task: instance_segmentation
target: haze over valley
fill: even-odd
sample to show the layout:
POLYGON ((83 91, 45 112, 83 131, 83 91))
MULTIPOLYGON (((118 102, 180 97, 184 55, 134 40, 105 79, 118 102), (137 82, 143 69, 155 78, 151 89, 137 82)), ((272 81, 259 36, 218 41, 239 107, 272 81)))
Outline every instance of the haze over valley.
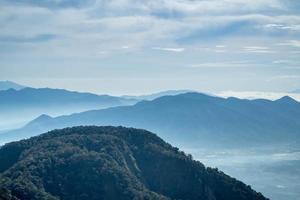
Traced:
POLYGON ((300 175, 298 168, 300 156, 299 146, 300 114, 300 103, 287 95, 275 100, 261 99, 241 99, 234 97, 225 98, 209 94, 204 94, 189 90, 184 90, 160 92, 152 95, 115 97, 107 95, 96 95, 89 93, 70 92, 66 90, 46 88, 25 88, 17 90, 10 88, 0 92, 2 98, 1 104, 6 116, 11 114, 14 120, 26 120, 26 125, 10 130, 3 130, 0 134, 0 140, 2 144, 27 138, 55 129, 83 125, 98 125, 105 126, 110 125, 142 128, 152 131, 170 143, 193 155, 193 157, 208 166, 215 167, 249 184, 255 189, 262 192, 271 199, 298 199, 300 185, 296 182, 300 175), (19 115, 18 110, 29 111, 28 115, 19 115), (56 111, 58 116, 52 115, 51 110, 56 111), (39 116, 32 120, 33 115, 30 111, 39 116), (19 99, 15 103, 9 99, 19 99))

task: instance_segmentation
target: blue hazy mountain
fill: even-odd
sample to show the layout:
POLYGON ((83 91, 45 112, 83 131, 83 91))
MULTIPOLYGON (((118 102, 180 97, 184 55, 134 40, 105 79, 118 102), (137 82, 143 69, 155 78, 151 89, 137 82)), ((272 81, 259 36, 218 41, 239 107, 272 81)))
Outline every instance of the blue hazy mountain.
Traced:
POLYGON ((291 91, 291 93, 300 93, 300 89, 296 89, 296 90, 291 91))
POLYGON ((5 90, 12 89, 19 90, 25 88, 26 86, 21 85, 14 82, 8 81, 0 81, 0 90, 5 90))
POLYGON ((61 89, 41 88, 27 88, 29 87, 18 90, 12 89, 0 91, 0 129, 15 127, 17 127, 33 119, 42 114, 52 115, 55 116, 69 114, 94 109, 101 109, 115 106, 136 104, 136 100, 104 95, 99 95, 88 93, 73 92, 71 91, 61 89))
POLYGON ((128 100, 123 98, 106 95, 98 95, 90 93, 83 93, 65 90, 63 89, 39 88, 26 88, 19 90, 11 89, 4 91, 0 91, 0 106, 11 107, 37 106, 45 106, 45 105, 49 106, 64 105, 64 106, 71 105, 84 104, 86 103, 101 107, 107 107, 126 104, 129 102, 132 102, 132 99, 128 100))
POLYGON ((148 100, 153 100, 160 97, 165 96, 171 96, 181 94, 192 92, 195 92, 191 90, 165 90, 167 91, 163 91, 151 94, 143 95, 133 96, 127 95, 121 96, 124 98, 131 99, 148 100))
POLYGON ((202 145, 202 147, 239 147, 255 145, 272 145, 278 143, 297 143, 299 139, 300 129, 300 103, 289 97, 283 97, 275 101, 265 100, 266 99, 249 100, 234 98, 223 98, 210 96, 199 93, 187 93, 174 96, 167 96, 158 98, 152 101, 142 101, 132 106, 124 106, 111 108, 100 110, 93 110, 80 113, 52 118, 44 115, 36 119, 29 123, 21 129, 15 130, 0 134, 0 140, 2 143, 29 137, 52 129, 80 125, 120 125, 147 129, 155 132, 168 141, 176 145, 192 147, 202 145))

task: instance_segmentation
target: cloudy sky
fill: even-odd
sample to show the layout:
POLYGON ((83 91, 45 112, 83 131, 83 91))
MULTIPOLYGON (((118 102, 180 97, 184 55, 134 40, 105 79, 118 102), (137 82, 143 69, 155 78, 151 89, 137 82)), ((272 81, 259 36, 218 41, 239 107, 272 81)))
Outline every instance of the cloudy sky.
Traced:
POLYGON ((109 0, 0 0, 0 79, 16 81, 31 86, 65 88, 75 90, 114 94, 136 94, 168 89, 192 89, 202 91, 261 91, 284 92, 300 89, 300 1, 295 0, 109 0))

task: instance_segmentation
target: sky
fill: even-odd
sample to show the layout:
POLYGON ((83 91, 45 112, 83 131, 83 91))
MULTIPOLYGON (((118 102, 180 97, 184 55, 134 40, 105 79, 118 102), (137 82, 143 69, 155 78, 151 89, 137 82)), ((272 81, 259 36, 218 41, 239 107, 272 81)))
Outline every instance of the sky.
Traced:
POLYGON ((233 91, 284 92, 300 89, 300 1, 295 0, 109 0, 0 0, 0 79, 13 81, 30 86, 62 88, 73 90, 112 94, 140 94, 171 89, 189 89, 207 92, 233 91))

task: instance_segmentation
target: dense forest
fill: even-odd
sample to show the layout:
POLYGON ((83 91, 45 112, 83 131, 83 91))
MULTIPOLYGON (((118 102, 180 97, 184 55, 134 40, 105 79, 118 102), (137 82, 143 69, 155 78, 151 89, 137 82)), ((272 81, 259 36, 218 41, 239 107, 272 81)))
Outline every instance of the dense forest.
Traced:
POLYGON ((74 200, 81 199, 129 199, 162 199, 205 200, 265 200, 262 194, 256 192, 248 186, 216 169, 205 167, 202 163, 193 160, 191 156, 168 144, 154 134, 144 130, 120 127, 79 126, 77 127, 54 130, 36 137, 4 145, 0 150, 0 198, 5 200, 30 199, 36 200, 47 199, 53 200, 62 199, 74 200))

